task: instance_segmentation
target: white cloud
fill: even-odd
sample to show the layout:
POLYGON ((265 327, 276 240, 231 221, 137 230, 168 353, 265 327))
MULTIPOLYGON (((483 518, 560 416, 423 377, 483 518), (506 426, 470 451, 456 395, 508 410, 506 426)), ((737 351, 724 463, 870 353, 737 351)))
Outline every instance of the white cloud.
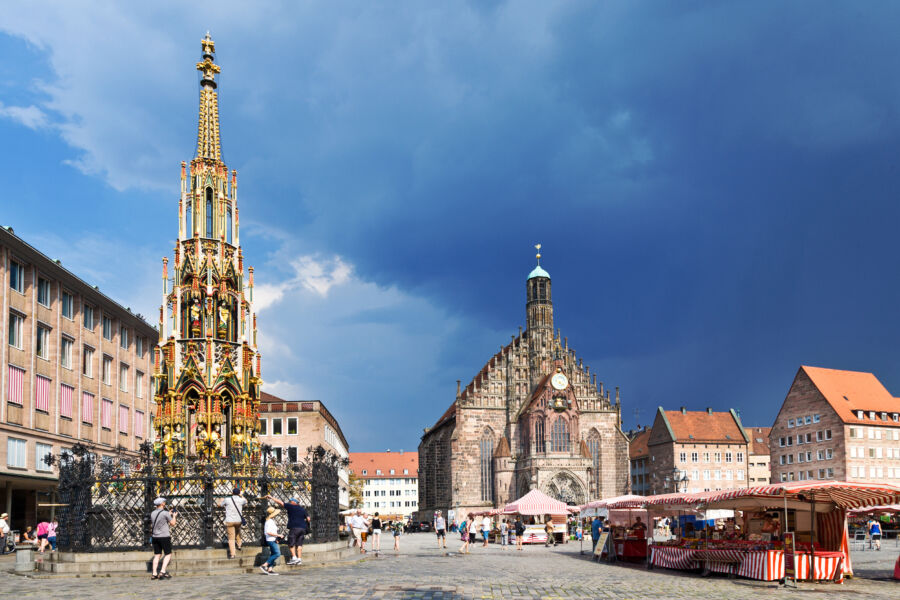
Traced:
POLYGON ((0 117, 9 119, 17 122, 31 129, 40 129, 48 126, 48 118, 45 112, 35 105, 31 105, 26 107, 14 106, 7 106, 0 102, 0 117))
POLYGON ((303 400, 316 399, 309 396, 303 387, 295 383, 284 381, 265 381, 263 387, 263 391, 287 400, 303 400))

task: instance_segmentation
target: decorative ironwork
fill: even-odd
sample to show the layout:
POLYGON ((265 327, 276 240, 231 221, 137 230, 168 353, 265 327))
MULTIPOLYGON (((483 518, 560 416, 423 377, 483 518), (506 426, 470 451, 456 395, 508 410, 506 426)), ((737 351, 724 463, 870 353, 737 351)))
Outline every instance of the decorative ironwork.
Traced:
MULTIPOLYGON (((170 507, 178 511, 177 525, 171 530, 173 546, 183 548, 223 547, 226 543, 222 501, 230 496, 234 487, 241 487, 248 502, 242 513, 247 523, 242 532, 243 539, 250 542, 261 538, 269 495, 284 502, 296 497, 311 515, 311 541, 322 542, 337 540, 339 527, 338 472, 349 463, 320 446, 308 449, 307 458, 297 462, 272 462, 271 447, 261 449, 261 462, 249 468, 226 457, 216 457, 204 460, 180 457, 173 462, 159 456, 150 442, 144 442, 136 455, 119 448, 113 456, 99 456, 80 443, 56 456, 48 456, 44 462, 59 469, 59 498, 63 505, 59 519, 58 542, 63 549, 82 552, 139 549, 149 546, 153 500, 159 496, 165 497, 170 507)), ((282 528, 286 525, 287 515, 282 511, 276 518, 282 528)))

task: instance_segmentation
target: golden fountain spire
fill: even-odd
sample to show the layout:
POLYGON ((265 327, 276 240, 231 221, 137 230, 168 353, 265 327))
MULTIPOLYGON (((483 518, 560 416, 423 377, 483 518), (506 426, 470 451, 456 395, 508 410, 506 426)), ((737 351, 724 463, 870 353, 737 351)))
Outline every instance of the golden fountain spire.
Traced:
POLYGON ((208 31, 206 37, 201 40, 202 54, 203 61, 196 64, 196 69, 202 73, 199 108, 197 154, 197 158, 201 158, 216 161, 221 161, 218 106, 215 77, 221 70, 215 62, 215 44, 208 31))

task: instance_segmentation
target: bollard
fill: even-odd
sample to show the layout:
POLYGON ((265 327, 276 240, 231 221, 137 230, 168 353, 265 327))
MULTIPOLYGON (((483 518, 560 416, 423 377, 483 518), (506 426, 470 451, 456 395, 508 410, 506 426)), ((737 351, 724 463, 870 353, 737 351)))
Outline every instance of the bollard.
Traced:
POLYGON ((34 551, 31 549, 23 549, 21 548, 16 550, 16 560, 14 570, 17 572, 29 572, 34 571, 35 567, 34 558, 34 551))

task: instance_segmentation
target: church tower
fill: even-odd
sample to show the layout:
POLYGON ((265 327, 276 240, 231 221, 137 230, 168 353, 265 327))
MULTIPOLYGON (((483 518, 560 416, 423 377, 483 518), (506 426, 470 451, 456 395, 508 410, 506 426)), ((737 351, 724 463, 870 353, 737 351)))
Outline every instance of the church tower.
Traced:
POLYGON ((221 156, 216 74, 221 70, 215 61, 215 44, 208 34, 201 42, 202 54, 196 68, 201 74, 196 155, 188 166, 181 162, 181 190, 178 213, 178 234, 171 277, 168 271, 168 258, 163 259, 163 291, 159 322, 160 339, 155 358, 155 372, 157 412, 154 424, 158 441, 154 450, 164 464, 176 465, 190 455, 206 461, 227 457, 239 468, 247 469, 259 460, 258 415, 260 381, 260 358, 257 348, 256 316, 253 312, 253 267, 245 286, 242 250, 239 243, 236 171, 229 171, 221 156))
POLYGON ((529 361, 532 389, 549 370, 549 364, 553 348, 553 312, 550 275, 540 265, 541 254, 540 253, 541 245, 537 244, 537 265, 529 274, 526 284, 526 326, 529 361))

